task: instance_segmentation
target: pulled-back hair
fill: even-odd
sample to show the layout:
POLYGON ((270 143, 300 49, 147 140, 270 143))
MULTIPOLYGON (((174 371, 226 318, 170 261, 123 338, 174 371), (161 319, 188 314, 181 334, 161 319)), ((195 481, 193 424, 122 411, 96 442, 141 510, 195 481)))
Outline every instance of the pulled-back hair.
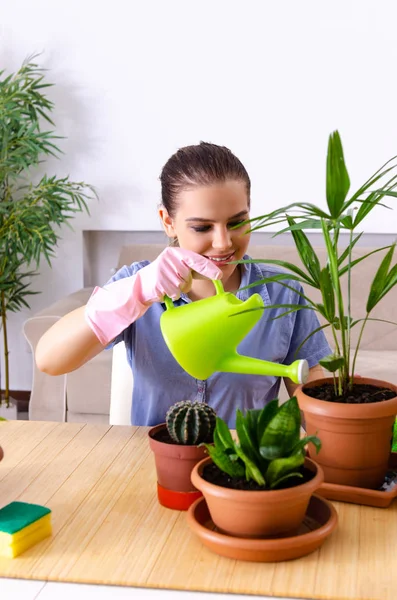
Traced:
POLYGON ((162 170, 160 177, 162 192, 162 203, 171 217, 175 215, 177 204, 177 196, 182 191, 201 186, 207 186, 228 181, 243 181, 246 186, 248 205, 250 205, 250 192, 251 184, 249 176, 241 161, 226 147, 200 141, 200 144, 188 146, 181 148, 167 161, 162 170))

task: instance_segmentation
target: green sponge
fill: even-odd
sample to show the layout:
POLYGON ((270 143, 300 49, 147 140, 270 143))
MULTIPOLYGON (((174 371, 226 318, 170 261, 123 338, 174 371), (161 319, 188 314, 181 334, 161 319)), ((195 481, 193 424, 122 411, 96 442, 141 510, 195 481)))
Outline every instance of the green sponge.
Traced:
POLYGON ((0 509, 0 556, 10 557, 14 557, 52 533, 51 518, 51 509, 40 505, 15 501, 0 509))

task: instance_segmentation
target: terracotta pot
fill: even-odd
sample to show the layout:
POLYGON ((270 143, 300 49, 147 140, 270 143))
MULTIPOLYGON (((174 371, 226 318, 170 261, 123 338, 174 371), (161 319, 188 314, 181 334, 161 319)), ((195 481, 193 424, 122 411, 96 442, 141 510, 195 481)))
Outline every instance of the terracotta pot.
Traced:
POLYGON ((3 459, 4 455, 4 453, 2 448, 0 445, 0 461, 3 459))
MULTIPOLYGON (((382 484, 387 470, 391 449, 394 422, 397 412, 397 386, 384 381, 367 378, 359 378, 355 382, 389 388, 396 392, 396 397, 382 402, 365 404, 349 404, 332 402, 315 399, 304 393, 305 386, 299 386, 295 392, 300 407, 304 413, 307 434, 317 435, 323 444, 318 455, 309 444, 308 452, 324 470, 325 482, 351 486, 376 489, 382 484)), ((305 385, 311 387, 333 382, 333 378, 323 378, 305 385)))
POLYGON ((203 495, 194 486, 191 481, 191 472, 194 466, 207 455, 205 447, 199 447, 195 445, 185 445, 165 443, 154 439, 157 433, 162 430, 166 429, 166 424, 164 423, 150 429, 148 433, 150 447, 154 454, 157 474, 158 488, 158 498, 160 503, 164 506, 179 510, 187 510, 192 503, 203 495))
POLYGON ((324 478, 322 470, 315 462, 308 458, 305 459, 305 466, 315 474, 311 480, 295 487, 277 490, 250 491, 230 489, 213 484, 203 479, 202 474, 204 467, 213 461, 209 456, 196 465, 192 472, 192 482, 203 493, 212 519, 219 531, 237 537, 251 538, 270 537, 288 533, 293 534, 298 529, 304 518, 311 496, 323 482, 324 478))

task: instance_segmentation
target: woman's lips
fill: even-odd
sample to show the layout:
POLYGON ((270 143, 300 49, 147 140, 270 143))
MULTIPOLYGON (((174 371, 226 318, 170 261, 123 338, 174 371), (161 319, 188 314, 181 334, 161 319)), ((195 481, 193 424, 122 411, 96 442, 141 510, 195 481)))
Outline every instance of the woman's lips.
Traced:
POLYGON ((217 265, 222 265, 226 264, 233 259, 234 255, 234 252, 227 255, 221 256, 206 256, 206 257, 217 265))

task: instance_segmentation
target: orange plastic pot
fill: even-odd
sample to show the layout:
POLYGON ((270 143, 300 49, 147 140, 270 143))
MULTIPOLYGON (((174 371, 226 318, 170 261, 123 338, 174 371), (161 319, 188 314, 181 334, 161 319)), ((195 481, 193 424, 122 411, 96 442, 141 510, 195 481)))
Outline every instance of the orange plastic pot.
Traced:
POLYGON ((381 380, 360 377, 357 383, 389 388, 396 392, 396 397, 382 402, 363 404, 349 404, 332 402, 315 399, 305 394, 305 387, 312 387, 334 382, 332 378, 319 379, 304 386, 299 386, 295 392, 300 407, 304 414, 306 431, 310 435, 317 435, 323 444, 319 454, 315 454, 310 444, 307 451, 323 469, 326 483, 332 483, 357 487, 376 489, 383 483, 388 466, 392 443, 393 427, 397 411, 397 386, 381 380))
POLYGON ((305 467, 313 472, 314 476, 311 480, 294 487, 277 490, 249 491, 231 489, 213 484, 205 480, 202 476, 204 467, 213 461, 209 456, 194 467, 192 473, 192 482, 204 495, 212 520, 221 532, 236 537, 249 538, 270 537, 295 532, 304 519, 311 496, 323 482, 324 478, 322 470, 315 462, 308 458, 305 459, 305 467))
POLYGON ((168 444, 155 439, 156 434, 167 427, 164 423, 150 429, 148 433, 150 447, 154 454, 157 476, 157 493, 160 504, 168 508, 176 510, 187 510, 194 501, 202 495, 194 486, 191 481, 191 472, 194 466, 206 456, 207 456, 205 448, 192 445, 168 444))

